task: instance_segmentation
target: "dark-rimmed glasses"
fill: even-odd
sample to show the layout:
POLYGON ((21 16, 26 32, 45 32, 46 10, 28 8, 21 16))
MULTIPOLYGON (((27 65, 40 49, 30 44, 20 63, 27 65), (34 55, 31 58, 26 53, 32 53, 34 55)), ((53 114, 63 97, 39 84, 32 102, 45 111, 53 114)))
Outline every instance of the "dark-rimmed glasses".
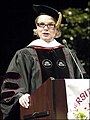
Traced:
POLYGON ((41 23, 37 23, 37 27, 38 26, 42 28, 44 28, 46 26, 50 29, 51 29, 55 28, 55 24, 54 23, 50 23, 46 24, 42 22, 41 23))

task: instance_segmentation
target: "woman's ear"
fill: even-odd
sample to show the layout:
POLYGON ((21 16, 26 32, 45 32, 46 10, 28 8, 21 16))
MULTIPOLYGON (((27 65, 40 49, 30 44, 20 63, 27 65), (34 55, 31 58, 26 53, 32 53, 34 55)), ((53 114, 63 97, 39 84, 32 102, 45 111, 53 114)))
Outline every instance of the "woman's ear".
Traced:
POLYGON ((37 29, 33 29, 33 34, 37 36, 38 36, 37 29))

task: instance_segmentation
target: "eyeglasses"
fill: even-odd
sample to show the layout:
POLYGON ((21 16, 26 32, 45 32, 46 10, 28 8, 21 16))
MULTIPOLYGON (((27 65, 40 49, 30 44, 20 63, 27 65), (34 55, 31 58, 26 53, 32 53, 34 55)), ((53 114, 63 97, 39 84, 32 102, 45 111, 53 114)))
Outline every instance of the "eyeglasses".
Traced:
POLYGON ((51 29, 55 28, 55 24, 52 23, 46 24, 42 22, 41 23, 37 23, 37 27, 38 26, 42 28, 44 28, 46 26, 51 29))

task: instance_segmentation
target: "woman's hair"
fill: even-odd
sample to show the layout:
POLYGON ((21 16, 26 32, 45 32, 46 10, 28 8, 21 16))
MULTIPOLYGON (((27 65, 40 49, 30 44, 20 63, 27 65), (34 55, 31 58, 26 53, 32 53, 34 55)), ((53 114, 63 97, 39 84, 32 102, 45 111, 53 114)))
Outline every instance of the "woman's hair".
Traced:
MULTIPOLYGON (((59 38, 61 35, 60 25, 57 29, 56 27, 57 32, 56 33, 55 38, 59 38)), ((37 36, 38 37, 37 29, 33 29, 33 34, 37 36)), ((35 25, 37 25, 37 23, 39 16, 35 19, 35 25)), ((56 21, 57 23, 56 19, 53 18, 56 24, 56 21)))

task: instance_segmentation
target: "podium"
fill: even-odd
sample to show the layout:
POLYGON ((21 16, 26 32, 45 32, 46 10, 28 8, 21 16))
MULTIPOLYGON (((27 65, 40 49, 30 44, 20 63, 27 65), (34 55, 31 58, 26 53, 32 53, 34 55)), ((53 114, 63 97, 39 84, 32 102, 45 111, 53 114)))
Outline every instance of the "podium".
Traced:
POLYGON ((21 105, 20 108, 20 120, 24 120, 39 119, 57 119, 62 120, 62 119, 66 120, 67 118, 67 102, 66 93, 65 80, 57 79, 58 80, 54 80, 48 79, 50 80, 47 80, 36 90, 31 94, 31 105, 28 109, 24 108, 21 105))

